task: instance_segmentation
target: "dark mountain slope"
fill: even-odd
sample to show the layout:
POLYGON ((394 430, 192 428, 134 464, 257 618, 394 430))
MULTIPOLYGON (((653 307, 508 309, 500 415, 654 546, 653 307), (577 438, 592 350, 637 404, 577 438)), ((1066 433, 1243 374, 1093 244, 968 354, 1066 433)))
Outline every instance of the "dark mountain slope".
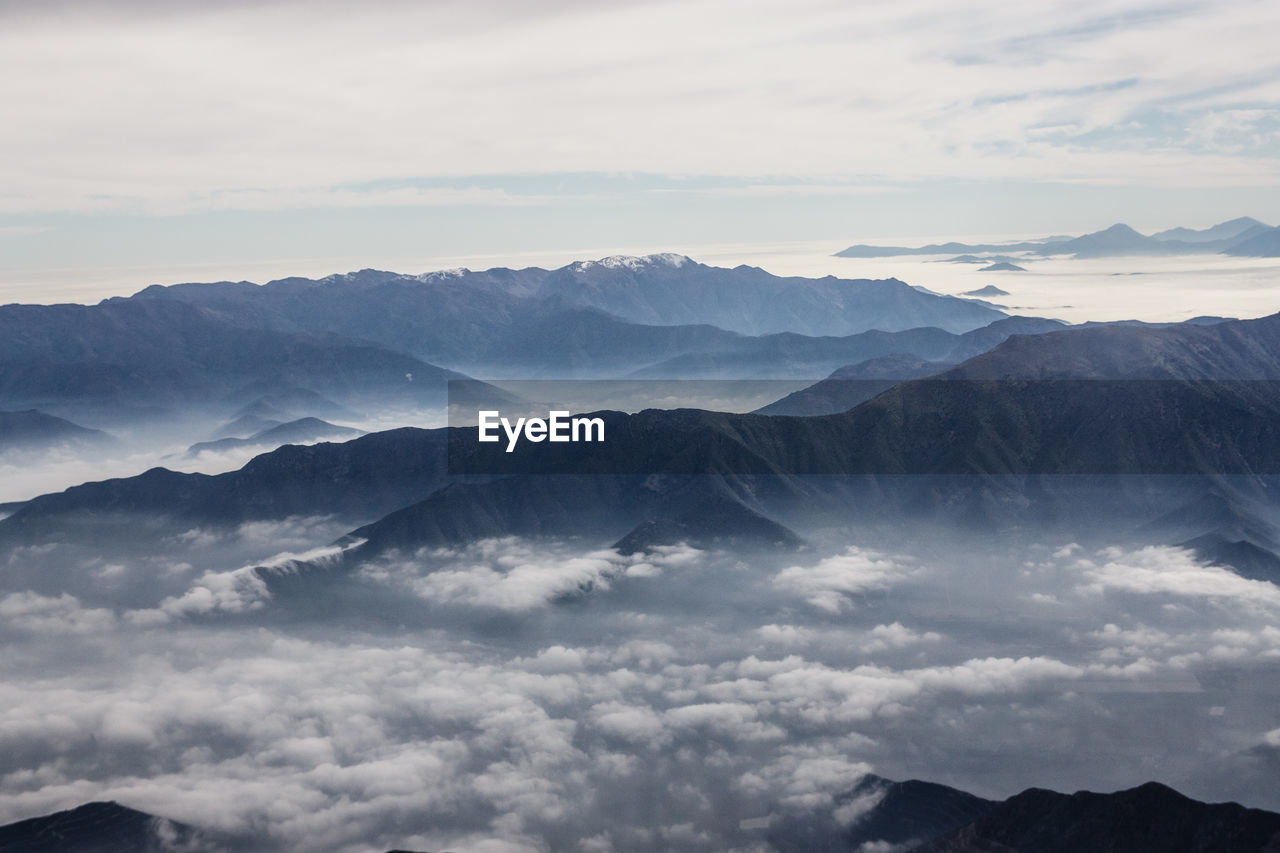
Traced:
POLYGON ((1280 380, 1280 314, 1251 320, 1221 322, 1212 325, 1182 324, 1161 327, 1141 326, 1102 326, 1036 335, 1013 335, 989 352, 976 356, 943 375, 950 379, 1133 379, 1280 380))
POLYGON ((757 410, 755 414, 774 415, 807 416, 833 414, 846 411, 900 382, 940 372, 952 366, 950 363, 926 361, 910 355, 894 354, 843 367, 816 384, 792 393, 783 398, 757 410))
POLYGON ((372 434, 340 444, 289 445, 254 458, 241 469, 221 475, 185 474, 157 468, 135 477, 88 483, 26 502, 13 515, 0 521, 0 542, 75 541, 109 541, 114 537, 143 535, 140 528, 130 528, 130 520, 145 519, 160 530, 185 529, 193 525, 223 525, 255 520, 331 514, 357 521, 374 519, 426 496, 446 483, 445 431, 406 428, 372 434))
POLYGON ((954 335, 937 328, 921 328, 898 332, 871 331, 844 337, 810 337, 786 334, 741 339, 715 351, 690 353, 665 360, 633 373, 635 378, 787 378, 827 375, 842 367, 889 355, 909 355, 929 361, 959 362, 990 349, 1014 334, 1034 334, 1067 328, 1061 322, 1041 318, 1009 317, 959 335, 954 335))
POLYGON ((1245 808, 1235 803, 1209 804, 1197 802, 1153 781, 1139 787, 1110 794, 1080 792, 1069 795, 1032 788, 1005 801, 965 827, 916 848, 915 853, 993 853, 997 851, 1034 851, 1038 853, 1078 853, 1084 851, 1139 853, 1254 853, 1280 850, 1280 814, 1245 808))
POLYGON ((392 394, 413 397, 443 393, 445 381, 460 375, 383 348, 326 335, 290 333, 232 325, 194 307, 176 302, 118 300, 94 306, 64 305, 12 305, 0 307, 0 399, 33 402, 69 400, 114 403, 201 403, 226 398, 248 385, 304 386, 327 394, 392 394))
MULTIPOLYGON (((397 430, 337 445, 286 448, 257 458, 239 472, 208 478, 156 470, 138 478, 87 485, 31 501, 0 525, 0 536, 37 537, 90 512, 131 512, 230 521, 322 512, 359 513, 371 520, 414 501, 426 501, 379 528, 360 532, 377 547, 408 548, 449 539, 523 532, 591 533, 616 539, 646 521, 684 522, 684 492, 649 494, 650 475, 717 477, 733 483, 729 496, 764 518, 787 524, 786 507, 800 500, 832 510, 849 505, 848 477, 892 478, 900 475, 969 476, 944 488, 927 478, 900 483, 894 500, 854 501, 861 515, 911 505, 997 523, 1000 501, 1017 513, 1053 503, 1109 524, 1108 507, 1055 491, 1049 475, 1179 474, 1206 479, 1229 473, 1280 473, 1280 384, 1272 382, 1101 381, 1018 377, 1105 376, 1128 367, 1139 375, 1199 378, 1244 370, 1263 375, 1280 372, 1275 317, 1208 326, 1108 327, 1012 338, 992 352, 935 378, 903 382, 846 413, 819 417, 775 417, 682 410, 604 413, 607 441, 595 444, 522 443, 511 454, 500 444, 478 444, 473 430, 397 430), (451 473, 511 479, 462 485, 432 494, 446 480, 446 441, 451 473), (762 475, 778 483, 768 498, 740 478, 762 475), (798 475, 841 475, 822 485, 795 483, 798 475)), ((1190 496, 1162 485, 1126 511, 1137 524, 1174 509, 1190 496)), ((1211 531, 1187 530, 1181 539, 1211 531)))
POLYGON ((587 534, 607 540, 617 539, 616 547, 626 554, 680 542, 710 547, 731 542, 741 545, 795 547, 801 540, 796 534, 761 514, 753 497, 718 477, 520 476, 484 485, 450 485, 426 499, 348 534, 350 540, 364 540, 364 544, 347 552, 351 564, 393 550, 410 552, 425 547, 436 547, 483 538, 510 535, 530 536, 587 534))
POLYGON ((192 827, 122 806, 114 802, 92 802, 70 810, 0 826, 0 853, 165 853, 169 851, 213 851, 227 848, 216 845, 192 827))
POLYGON ((997 803, 944 785, 918 780, 896 782, 868 774, 854 788, 836 798, 836 810, 848 809, 853 815, 844 827, 811 818, 788 817, 771 824, 766 838, 781 853, 804 853, 815 850, 860 850, 899 849, 903 845, 929 840, 958 829, 990 811, 997 803))

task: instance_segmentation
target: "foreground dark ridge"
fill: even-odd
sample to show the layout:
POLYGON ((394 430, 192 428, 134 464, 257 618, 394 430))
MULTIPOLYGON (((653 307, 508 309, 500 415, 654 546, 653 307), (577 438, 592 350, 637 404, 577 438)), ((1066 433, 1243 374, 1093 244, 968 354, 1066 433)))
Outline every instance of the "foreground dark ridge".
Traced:
POLYGON ((201 839, 201 833, 193 827, 123 806, 115 802, 91 802, 66 811, 21 821, 0 827, 0 853, 168 853, 172 851, 199 851, 229 849, 201 839))
MULTIPOLYGON (((1149 851, 1157 853, 1273 853, 1280 850, 1280 814, 1230 803, 1203 804, 1155 781, 1107 795, 1083 791, 1069 795, 1032 787, 1000 803, 942 785, 916 780, 897 782, 869 775, 837 799, 833 813, 808 813, 777 817, 760 830, 764 842, 781 853, 816 850, 853 851, 885 848, 927 853, 1079 853, 1083 851, 1149 851), (854 807, 855 819, 841 823, 831 817, 843 807, 854 807)), ((158 853, 178 850, 212 852, 274 848, 267 840, 229 839, 110 802, 98 802, 0 827, 0 853, 158 853)))

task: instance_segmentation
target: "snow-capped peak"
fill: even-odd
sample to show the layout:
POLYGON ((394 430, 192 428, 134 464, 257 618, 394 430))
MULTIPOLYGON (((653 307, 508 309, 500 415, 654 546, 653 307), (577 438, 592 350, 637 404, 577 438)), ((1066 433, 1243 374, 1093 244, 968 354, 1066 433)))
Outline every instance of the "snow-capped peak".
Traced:
POLYGON ((420 274, 414 277, 421 282, 426 282, 451 278, 458 278, 467 274, 471 271, 463 266, 449 269, 439 270, 420 274))
POLYGON ((611 269, 622 269, 639 270, 647 267, 662 266, 677 268, 692 260, 686 256, 673 253, 657 253, 638 257, 634 256, 618 255, 606 257, 595 261, 580 261, 570 266, 577 270, 585 270, 595 266, 599 266, 611 269))

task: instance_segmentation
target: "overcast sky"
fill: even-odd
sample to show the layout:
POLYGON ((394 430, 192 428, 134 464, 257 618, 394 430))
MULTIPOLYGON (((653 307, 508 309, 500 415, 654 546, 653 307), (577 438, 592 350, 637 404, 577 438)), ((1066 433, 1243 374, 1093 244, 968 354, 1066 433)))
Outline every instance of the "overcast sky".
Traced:
POLYGON ((682 251, 710 241, 832 239, 834 248, 865 237, 1092 230, 1122 219, 1140 228, 1202 225, 1244 214, 1280 221, 1280 62, 1274 50, 1280 7, 1273 2, 945 2, 850 3, 843 0, 682 0, 678 2, 233 2, 0 2, 0 257, 4 270, 255 259, 382 258, 575 247, 653 245, 682 251))

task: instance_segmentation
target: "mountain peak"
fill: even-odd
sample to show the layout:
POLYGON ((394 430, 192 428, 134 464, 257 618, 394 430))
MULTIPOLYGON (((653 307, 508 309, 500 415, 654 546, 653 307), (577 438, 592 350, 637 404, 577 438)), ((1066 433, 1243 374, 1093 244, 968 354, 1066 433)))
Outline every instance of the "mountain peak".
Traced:
POLYGON ((453 268, 432 271, 420 274, 414 277, 420 281, 425 282, 436 281, 455 278, 460 278, 470 273, 472 271, 465 267, 457 267, 453 268))
POLYGON ((642 256, 613 255, 593 261, 583 261, 575 263, 569 266, 575 270, 583 270, 597 266, 612 269, 629 269, 634 271, 646 268, 659 267, 666 267, 677 268, 692 262, 686 255, 672 253, 656 253, 642 256))

